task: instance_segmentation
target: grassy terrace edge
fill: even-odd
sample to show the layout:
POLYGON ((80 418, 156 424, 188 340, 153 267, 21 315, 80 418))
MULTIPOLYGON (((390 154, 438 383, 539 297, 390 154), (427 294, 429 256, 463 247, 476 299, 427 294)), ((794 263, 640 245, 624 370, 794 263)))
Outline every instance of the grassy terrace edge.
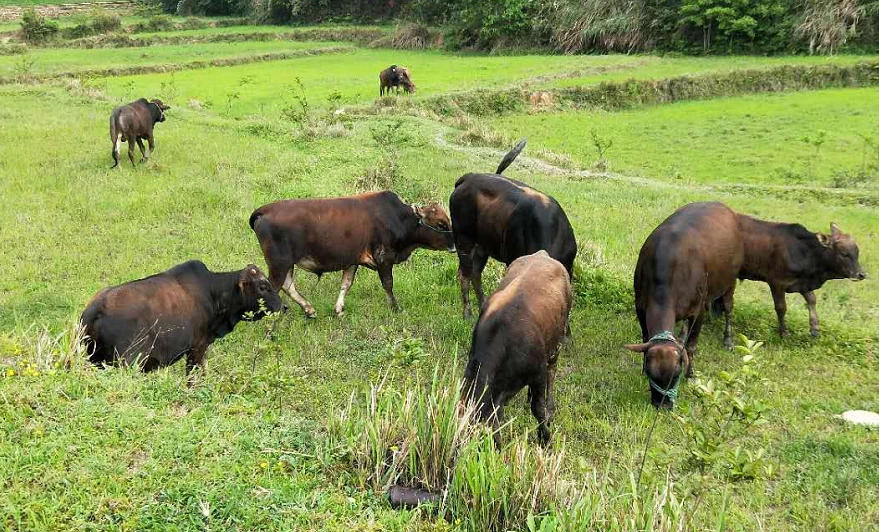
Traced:
POLYGON ((165 73, 185 70, 242 65, 257 62, 286 60, 300 57, 348 52, 354 49, 349 46, 333 46, 322 48, 273 52, 229 58, 223 58, 207 60, 196 60, 180 63, 111 68, 88 69, 44 74, 23 74, 15 76, 0 77, 0 85, 43 81, 55 79, 72 78, 95 78, 157 73, 165 73))
MULTIPOLYGON (((750 94, 840 88, 879 86, 879 60, 861 62, 851 65, 787 65, 753 69, 744 69, 723 73, 642 80, 635 79, 619 82, 604 82, 597 85, 557 89, 535 90, 520 88, 469 91, 446 96, 427 98, 418 102, 405 104, 426 108, 442 116, 456 116, 465 113, 477 116, 492 115, 524 111, 535 93, 544 93, 553 104, 577 108, 596 108, 612 111, 650 105, 666 104, 682 101, 717 98, 750 94)), ((393 105, 397 105, 396 101, 389 101, 393 105)))

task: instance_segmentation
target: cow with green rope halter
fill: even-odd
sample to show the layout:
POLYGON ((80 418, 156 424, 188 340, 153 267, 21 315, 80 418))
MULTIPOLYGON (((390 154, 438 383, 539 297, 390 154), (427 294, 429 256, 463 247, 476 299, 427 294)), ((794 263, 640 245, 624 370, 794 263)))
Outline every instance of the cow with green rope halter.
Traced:
POLYGON ((664 330, 652 336, 646 343, 625 345, 628 350, 643 353, 643 370, 650 386, 652 404, 658 408, 672 408, 678 396, 681 377, 686 371, 689 364, 688 355, 683 343, 678 340, 671 331, 664 330))

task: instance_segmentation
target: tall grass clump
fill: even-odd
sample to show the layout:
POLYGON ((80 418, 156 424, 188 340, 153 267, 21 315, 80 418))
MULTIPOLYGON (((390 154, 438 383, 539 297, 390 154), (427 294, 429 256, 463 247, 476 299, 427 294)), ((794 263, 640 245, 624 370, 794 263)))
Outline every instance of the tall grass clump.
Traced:
POLYGON ((648 48, 649 43, 648 34, 646 30, 645 3, 639 0, 584 0, 565 0, 561 2, 550 4, 544 12, 544 22, 551 36, 551 42, 556 49, 565 53, 580 53, 593 51, 630 53, 648 48))
POLYGON ((856 35, 857 24, 865 13, 865 9, 858 0, 811 0, 807 3, 800 22, 795 31, 796 35, 809 41, 809 54, 820 53, 834 54, 852 37, 856 35))

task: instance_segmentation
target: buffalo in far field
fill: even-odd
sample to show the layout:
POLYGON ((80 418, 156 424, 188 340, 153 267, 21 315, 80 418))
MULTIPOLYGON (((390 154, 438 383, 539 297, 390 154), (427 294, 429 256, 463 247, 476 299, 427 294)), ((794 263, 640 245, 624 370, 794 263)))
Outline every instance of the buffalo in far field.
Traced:
POLYGON ((164 112, 171 109, 160 100, 156 99, 149 101, 143 98, 129 104, 115 108, 111 113, 110 122, 110 139, 113 144, 112 155, 114 162, 113 169, 119 165, 119 154, 122 142, 128 142, 128 156, 133 167, 135 165, 134 156, 134 146, 136 142, 142 154, 141 163, 146 162, 155 148, 154 127, 156 123, 166 121, 164 112), (145 150, 143 140, 148 140, 149 149, 145 150))
POLYGON ((412 80, 408 69, 404 67, 396 65, 391 66, 380 72, 380 96, 384 96, 387 92, 389 95, 391 89, 399 90, 401 86, 406 93, 415 94, 416 87, 412 80))

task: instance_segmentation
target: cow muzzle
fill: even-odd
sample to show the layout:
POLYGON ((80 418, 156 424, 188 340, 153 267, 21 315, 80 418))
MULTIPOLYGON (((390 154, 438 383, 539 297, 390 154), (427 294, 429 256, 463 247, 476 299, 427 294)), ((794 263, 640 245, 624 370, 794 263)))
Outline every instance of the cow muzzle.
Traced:
POLYGON ((867 279, 867 275, 864 271, 860 271, 851 277, 852 280, 857 281, 862 281, 866 279, 867 279))

